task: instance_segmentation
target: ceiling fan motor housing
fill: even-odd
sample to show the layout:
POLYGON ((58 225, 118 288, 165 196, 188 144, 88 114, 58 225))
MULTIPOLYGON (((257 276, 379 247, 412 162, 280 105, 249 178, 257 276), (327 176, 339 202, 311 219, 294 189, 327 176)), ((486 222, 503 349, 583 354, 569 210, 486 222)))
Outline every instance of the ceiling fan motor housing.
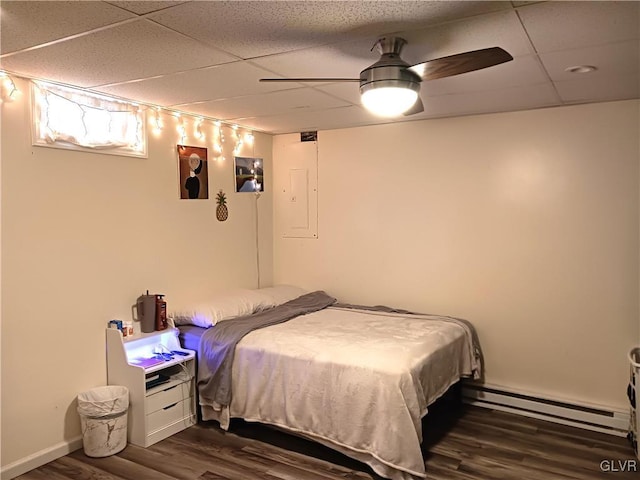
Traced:
POLYGON ((421 80, 418 75, 402 66, 377 66, 375 64, 361 72, 360 77, 360 92, 363 93, 372 88, 391 87, 407 88, 419 93, 421 80))
POLYGON ((360 90, 361 94, 373 88, 391 87, 408 88, 418 93, 420 89, 421 77, 407 68, 411 66, 400 58, 400 54, 402 47, 406 44, 405 40, 399 37, 383 37, 376 42, 375 46, 381 54, 381 58, 377 62, 363 70, 360 74, 360 90))

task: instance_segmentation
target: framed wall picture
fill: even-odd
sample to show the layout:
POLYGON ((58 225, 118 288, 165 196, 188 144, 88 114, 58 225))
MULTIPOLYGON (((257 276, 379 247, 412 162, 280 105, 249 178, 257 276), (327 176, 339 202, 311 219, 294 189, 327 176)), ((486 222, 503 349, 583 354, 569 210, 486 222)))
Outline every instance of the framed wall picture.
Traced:
POLYGON ((179 167, 180 189, 180 199, 208 199, 208 177, 207 148, 177 145, 179 167))
POLYGON ((263 172, 263 158, 241 157, 234 157, 235 163, 235 180, 236 192, 260 192, 264 191, 263 172))

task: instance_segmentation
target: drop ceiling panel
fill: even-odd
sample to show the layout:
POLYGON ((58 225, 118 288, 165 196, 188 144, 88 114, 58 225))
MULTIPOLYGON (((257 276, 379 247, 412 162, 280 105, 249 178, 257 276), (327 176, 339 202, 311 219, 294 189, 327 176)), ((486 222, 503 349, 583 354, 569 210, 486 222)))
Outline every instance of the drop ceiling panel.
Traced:
POLYGON ((15 51, 56 40, 131 18, 136 16, 103 2, 86 2, 68 1, 62 2, 40 1, 21 2, 3 1, 1 5, 0 26, 0 45, 2 54, 15 51))
POLYGON ((640 2, 534 1, 466 1, 388 0, 371 2, 344 0, 326 2, 300 1, 45 1, 0 0, 0 38, 3 50, 21 48, 0 58, 1 67, 12 74, 61 82, 143 102, 176 108, 186 113, 229 119, 242 126, 241 118, 265 132, 280 133, 315 128, 335 128, 482 113, 631 98, 639 98, 640 2), (359 77, 359 72, 379 59, 377 51, 370 50, 379 36, 398 34, 408 41, 401 56, 408 64, 498 45, 516 57, 514 61, 483 70, 423 83, 421 89, 426 111, 417 115, 392 119, 376 118, 361 107, 358 83, 259 83, 259 77, 359 77), (585 76, 568 75, 565 67, 592 63, 598 70, 585 76))
POLYGON ((317 89, 330 94, 353 104, 359 105, 361 104, 359 87, 359 83, 334 83, 330 84, 325 84, 314 87, 317 89))
POLYGON ((290 133, 299 131, 332 129, 335 124, 335 119, 340 117, 342 126, 347 127, 376 123, 388 122, 388 120, 377 119, 366 112, 363 108, 356 106, 351 106, 324 110, 317 112, 301 112, 285 115, 279 115, 267 117, 258 117, 242 119, 237 121, 249 127, 278 134, 281 133, 290 133))
POLYGON ((619 74, 626 74, 640 71, 640 45, 638 41, 632 40, 627 42, 611 43, 598 46, 541 54, 540 58, 552 80, 568 81, 579 79, 576 77, 597 77, 601 76, 610 77, 619 74), (567 72, 567 67, 589 65, 598 67, 596 71, 586 74, 579 74, 567 72))
MULTIPOLYGON (((403 49, 402 58, 412 64, 473 49, 500 46, 515 56, 530 54, 532 50, 514 12, 500 12, 478 18, 468 19, 463 24, 454 22, 443 27, 437 27, 398 33, 409 42, 403 49)), ((380 59, 377 51, 371 51, 377 37, 370 37, 356 42, 340 43, 251 60, 255 63, 284 77, 339 77, 358 78, 361 71, 380 59)), ((530 58, 521 63, 526 69, 526 73, 518 76, 531 75, 536 77, 528 83, 540 81, 543 74, 538 66, 532 64, 530 58)), ((476 75, 478 79, 488 78, 489 83, 496 79, 484 72, 499 70, 503 72, 502 79, 518 69, 513 68, 505 73, 506 64, 483 71, 463 75, 476 75)))
POLYGON ((290 84, 276 83, 260 83, 258 79, 266 75, 263 70, 247 62, 241 61, 208 68, 158 77, 145 80, 97 88, 102 92, 126 98, 132 98, 147 102, 152 102, 165 106, 176 105, 264 93, 292 88, 290 84))
POLYGON ((237 2, 191 2, 154 14, 151 18, 164 25, 246 59, 343 41, 352 41, 363 36, 380 35, 406 28, 417 28, 457 18, 471 16, 509 7, 503 2, 427 2, 423 1, 329 2, 303 1, 275 2, 249 1, 237 2), (241 21, 242 28, 237 28, 241 21))
POLYGON ((410 64, 420 63, 424 61, 478 49, 498 46, 504 49, 514 57, 533 54, 534 50, 514 11, 505 11, 467 19, 435 27, 400 33, 408 42, 403 51, 403 59, 410 64))
POLYGON ((137 21, 70 40, 2 59, 3 68, 12 71, 18 71, 33 76, 88 87, 142 78, 233 61, 233 57, 145 20, 137 21))
POLYGON ((252 62, 283 77, 332 77, 359 78, 360 71, 377 61, 380 57, 376 50, 371 51, 377 39, 375 35, 356 41, 329 45, 290 52, 253 59, 252 62))
POLYGON ((245 59, 287 51, 295 50, 339 40, 340 22, 330 22, 330 16, 337 14, 332 9, 332 3, 302 2, 191 2, 154 15, 150 17, 155 21, 211 45, 215 45, 224 50, 245 59), (329 16, 318 15, 316 10, 322 7, 329 16), (238 21, 241 17, 243 28, 238 28, 238 21))
POLYGON ((219 119, 226 120, 248 117, 270 116, 287 113, 297 113, 307 111, 313 111, 344 106, 349 106, 348 102, 343 101, 319 91, 308 88, 297 88, 258 95, 246 96, 195 104, 179 105, 175 107, 180 110, 186 110, 219 119))
POLYGON ((583 103, 586 101, 608 101, 632 99, 640 97, 640 78, 637 74, 621 75, 614 77, 597 76, 581 77, 575 80, 563 81, 555 82, 556 88, 564 102, 571 103, 583 103))
POLYGON ((640 3, 635 1, 624 2, 612 1, 597 1, 595 2, 544 2, 523 7, 518 9, 520 17, 538 52, 543 53, 591 46, 634 39, 638 39, 640 34, 640 3))
POLYGON ((425 111, 421 116, 428 117, 441 117, 446 116, 476 114, 522 110, 558 105, 562 104, 555 90, 550 84, 540 84, 521 87, 515 87, 491 91, 463 93, 463 94, 437 96, 424 99, 425 111))

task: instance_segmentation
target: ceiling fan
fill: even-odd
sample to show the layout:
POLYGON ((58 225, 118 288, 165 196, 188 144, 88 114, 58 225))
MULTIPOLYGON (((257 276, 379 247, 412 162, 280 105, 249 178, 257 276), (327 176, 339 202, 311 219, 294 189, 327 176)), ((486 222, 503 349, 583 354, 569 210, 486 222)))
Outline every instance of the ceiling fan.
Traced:
POLYGON ((379 38, 371 49, 377 48, 381 56, 379 60, 362 71, 359 78, 261 78, 260 82, 360 82, 361 101, 372 113, 382 116, 412 115, 424 111, 424 106, 419 97, 420 83, 424 80, 431 80, 465 73, 493 66, 513 60, 512 56, 500 47, 494 47, 471 51, 426 61, 411 66, 400 58, 401 51, 406 42, 404 38, 391 36, 379 38))

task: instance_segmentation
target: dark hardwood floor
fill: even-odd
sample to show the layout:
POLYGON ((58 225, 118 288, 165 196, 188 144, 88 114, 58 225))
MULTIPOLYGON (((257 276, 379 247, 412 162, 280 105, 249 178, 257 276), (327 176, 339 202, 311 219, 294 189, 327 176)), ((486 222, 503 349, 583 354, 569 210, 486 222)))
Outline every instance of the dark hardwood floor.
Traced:
MULTIPOLYGON (((634 452, 626 439, 477 407, 443 404, 432 407, 424 422, 425 437, 423 447, 428 480, 487 480, 498 479, 511 480, 600 479, 623 480, 640 478, 640 462, 636 462, 634 452)), ((214 422, 201 423, 145 449, 130 445, 117 455, 101 458, 89 458, 80 450, 16 478, 20 480, 105 480, 109 479, 148 480, 379 480, 366 466, 320 445, 262 426, 234 420, 230 432, 221 431, 214 422)))

